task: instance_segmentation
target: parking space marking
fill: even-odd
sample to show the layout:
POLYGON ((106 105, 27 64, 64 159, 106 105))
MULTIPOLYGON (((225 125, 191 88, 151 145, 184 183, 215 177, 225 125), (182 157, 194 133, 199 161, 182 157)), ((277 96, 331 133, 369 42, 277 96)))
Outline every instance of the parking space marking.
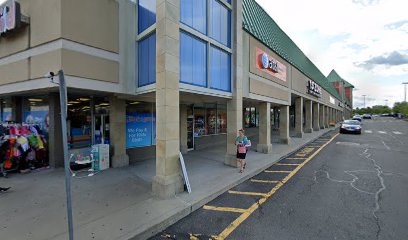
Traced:
POLYGON ((378 133, 382 134, 386 134, 386 132, 384 131, 378 131, 378 133))
POLYGON ((236 208, 226 207, 219 207, 213 206, 205 205, 204 204, 203 209, 208 210, 217 211, 228 212, 243 213, 247 211, 247 209, 236 208))
POLYGON ((222 240, 226 238, 239 226, 255 211, 264 203, 278 190, 289 180, 305 165, 319 153, 322 149, 333 141, 339 134, 340 133, 336 133, 332 138, 313 153, 301 164, 299 165, 292 171, 280 182, 269 192, 266 195, 266 196, 260 199, 249 208, 237 218, 226 228, 217 236, 216 235, 215 239, 220 240, 222 240))
POLYGON ((368 133, 372 133, 372 130, 366 130, 363 132, 368 133))
POLYGON ((402 133, 397 131, 393 131, 394 134, 398 135, 402 135, 402 133))
POLYGON ((304 160, 307 158, 297 158, 289 157, 284 159, 293 160, 304 160))
POLYGON ((266 170, 263 172, 270 173, 290 173, 293 171, 289 171, 277 170, 266 170))
POLYGON ((279 183, 279 181, 265 180, 252 179, 249 181, 253 182, 258 183, 279 183))
POLYGON ((229 192, 228 190, 228 193, 233 194, 241 195, 256 196, 266 197, 267 195, 266 193, 252 192, 248 192, 234 191, 230 190, 229 192))
POLYGON ((280 166, 297 166, 301 164, 287 163, 276 163, 273 165, 280 166))

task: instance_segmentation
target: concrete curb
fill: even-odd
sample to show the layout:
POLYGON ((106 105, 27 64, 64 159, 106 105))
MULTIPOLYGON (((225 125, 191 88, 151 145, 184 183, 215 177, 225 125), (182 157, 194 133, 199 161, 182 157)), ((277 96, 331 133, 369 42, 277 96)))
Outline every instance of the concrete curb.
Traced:
MULTIPOLYGON (((220 189, 201 199, 191 204, 186 202, 187 205, 185 209, 183 209, 171 216, 165 219, 159 223, 151 226, 141 231, 139 230, 139 234, 129 239, 130 240, 141 240, 146 239, 153 236, 158 233, 164 230, 168 227, 185 217, 209 202, 213 200, 225 192, 234 187, 240 184, 257 175, 281 160, 285 158, 309 144, 319 138, 323 135, 329 132, 334 131, 339 127, 337 126, 324 129, 322 133, 284 155, 277 159, 272 160, 269 164, 258 169, 252 170, 249 174, 244 176, 238 180, 225 186, 220 189)), ((182 201, 184 200, 178 198, 182 201)))

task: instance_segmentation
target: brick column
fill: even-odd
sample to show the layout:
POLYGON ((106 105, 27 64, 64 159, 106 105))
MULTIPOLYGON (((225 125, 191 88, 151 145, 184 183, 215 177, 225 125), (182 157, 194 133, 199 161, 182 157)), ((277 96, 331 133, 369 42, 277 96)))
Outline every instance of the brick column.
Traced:
POLYGON ((265 102, 258 104, 259 112, 259 143, 257 146, 257 151, 263 153, 271 153, 272 151, 271 136, 271 127, 270 114, 271 110, 270 107, 270 103, 266 102, 265 102))
POLYGON ((313 132, 312 119, 312 101, 310 100, 305 100, 305 107, 306 111, 305 112, 306 116, 305 123, 305 127, 304 132, 308 133, 312 133, 313 132))
POLYGON ((180 34, 179 30, 180 12, 180 1, 165 0, 157 1, 156 10, 156 175, 153 180, 152 188, 154 193, 161 198, 167 198, 172 197, 183 191, 183 182, 181 176, 181 169, 179 161, 180 141, 180 124, 179 87, 179 77, 180 73, 179 64, 180 34))
POLYGON ((302 138, 304 133, 303 130, 303 97, 297 97, 295 100, 295 120, 296 118, 295 127, 295 136, 301 138, 302 138))
POLYGON ((113 155, 111 164, 113 168, 129 166, 129 157, 126 153, 126 101, 122 99, 116 98, 118 97, 112 95, 109 99, 110 103, 109 123, 110 127, 110 138, 111 146, 113 146, 113 155))
POLYGON ((313 129, 314 131, 318 131, 320 130, 319 121, 320 121, 319 118, 320 114, 319 111, 319 107, 320 109, 319 103, 315 102, 313 104, 313 129))
POLYGON ((234 72, 233 70, 232 75, 232 99, 227 101, 227 150, 224 163, 229 166, 238 167, 238 164, 236 160, 236 151, 235 140, 238 134, 238 130, 242 129, 243 117, 243 102, 242 89, 243 67, 243 59, 242 20, 242 1, 233 1, 233 22, 232 27, 234 27, 233 34, 232 51, 232 60, 234 72))
POLYGON ((281 106, 280 109, 280 127, 279 125, 280 137, 281 141, 286 144, 290 144, 289 127, 289 120, 290 122, 289 113, 289 106, 281 106))

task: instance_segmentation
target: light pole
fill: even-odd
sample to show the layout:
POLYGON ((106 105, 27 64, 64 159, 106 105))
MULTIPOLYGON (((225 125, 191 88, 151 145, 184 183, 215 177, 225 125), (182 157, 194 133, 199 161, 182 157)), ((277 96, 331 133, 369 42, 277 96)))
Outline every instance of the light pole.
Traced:
POLYGON ((54 82, 54 78, 55 74, 51 72, 47 74, 47 77, 51 79, 51 82, 59 85, 60 104, 61 112, 61 122, 62 130, 63 150, 64 160, 65 176, 66 197, 67 207, 67 214, 68 226, 69 240, 73 240, 73 223, 72 208, 71 185, 71 179, 70 164, 68 154, 67 128, 67 91, 65 79, 63 70, 59 70, 58 73, 59 83, 54 82))
POLYGON ((368 95, 362 95, 364 99, 364 108, 366 108, 366 96, 368 95))
POLYGON ((388 108, 388 99, 385 99, 385 104, 388 108))
POLYGON ((402 83, 404 86, 404 102, 407 102, 407 86, 408 82, 404 82, 402 83))

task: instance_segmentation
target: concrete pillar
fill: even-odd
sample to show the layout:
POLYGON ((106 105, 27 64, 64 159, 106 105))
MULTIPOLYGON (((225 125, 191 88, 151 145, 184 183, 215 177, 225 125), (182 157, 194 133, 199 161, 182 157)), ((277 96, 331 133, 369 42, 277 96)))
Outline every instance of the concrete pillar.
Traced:
POLYGON ((325 110, 325 106, 321 104, 320 103, 320 108, 319 112, 320 110, 319 115, 320 113, 319 120, 320 120, 319 123, 321 129, 324 129, 325 127, 325 121, 324 123, 325 117, 324 118, 325 112, 324 114, 325 110))
POLYGON ((305 123, 305 127, 304 132, 308 133, 312 133, 313 132, 312 119, 312 101, 310 100, 305 100, 305 112, 306 116, 305 123))
POLYGON ((325 124, 326 128, 329 128, 329 108, 327 105, 325 108, 325 124))
POLYGON ((286 144, 290 144, 289 125, 290 118, 289 117, 289 106, 281 106, 280 109, 280 129, 279 127, 280 137, 281 141, 286 144))
POLYGON ((180 33, 179 29, 180 15, 180 1, 165 0, 157 1, 156 8, 156 117, 156 175, 153 180, 152 189, 155 194, 161 198, 165 198, 172 197, 183 191, 183 182, 181 176, 181 169, 179 160, 180 144, 180 120, 179 89, 179 80, 180 72, 179 65, 180 33))
POLYGON ((319 115, 320 117, 319 108, 320 108, 319 103, 315 102, 313 104, 313 129, 314 131, 318 131, 320 130, 319 121, 319 115))
POLYGON ((263 153, 271 153, 272 151, 271 136, 271 130, 270 111, 271 113, 270 107, 270 103, 268 102, 263 102, 258 105, 259 111, 259 143, 257 146, 257 151, 263 153))
POLYGON ((297 97, 295 100, 295 120, 296 118, 295 127, 295 136, 301 138, 302 138, 304 133, 303 130, 303 97, 297 97))
POLYGON ((186 154, 188 151, 187 138, 188 140, 187 123, 187 109, 188 109, 187 105, 180 105, 180 150, 182 154, 186 154))
POLYGON ((234 70, 232 73, 232 99, 227 101, 227 150, 224 163, 229 166, 238 167, 238 164, 236 158, 236 153, 237 149, 235 144, 235 140, 238 134, 238 130, 242 129, 243 120, 243 101, 242 90, 243 68, 243 43, 242 34, 243 36, 242 27, 242 1, 233 1, 233 22, 232 26, 234 27, 233 33, 232 52, 232 61, 234 70))
POLYGON ((112 95, 109 99, 110 103, 109 123, 110 127, 110 141, 113 148, 113 155, 111 164, 113 168, 124 167, 129 165, 129 157, 126 153, 126 101, 122 99, 116 98, 118 97, 112 95))
POLYGON ((15 97, 11 97, 12 113, 12 120, 16 123, 22 123, 23 121, 23 104, 22 97, 16 96, 15 97))
POLYGON ((63 145, 62 140, 61 114, 60 101, 58 93, 49 93, 49 132, 48 136, 49 148, 49 163, 51 167, 63 167, 64 165, 63 145))

